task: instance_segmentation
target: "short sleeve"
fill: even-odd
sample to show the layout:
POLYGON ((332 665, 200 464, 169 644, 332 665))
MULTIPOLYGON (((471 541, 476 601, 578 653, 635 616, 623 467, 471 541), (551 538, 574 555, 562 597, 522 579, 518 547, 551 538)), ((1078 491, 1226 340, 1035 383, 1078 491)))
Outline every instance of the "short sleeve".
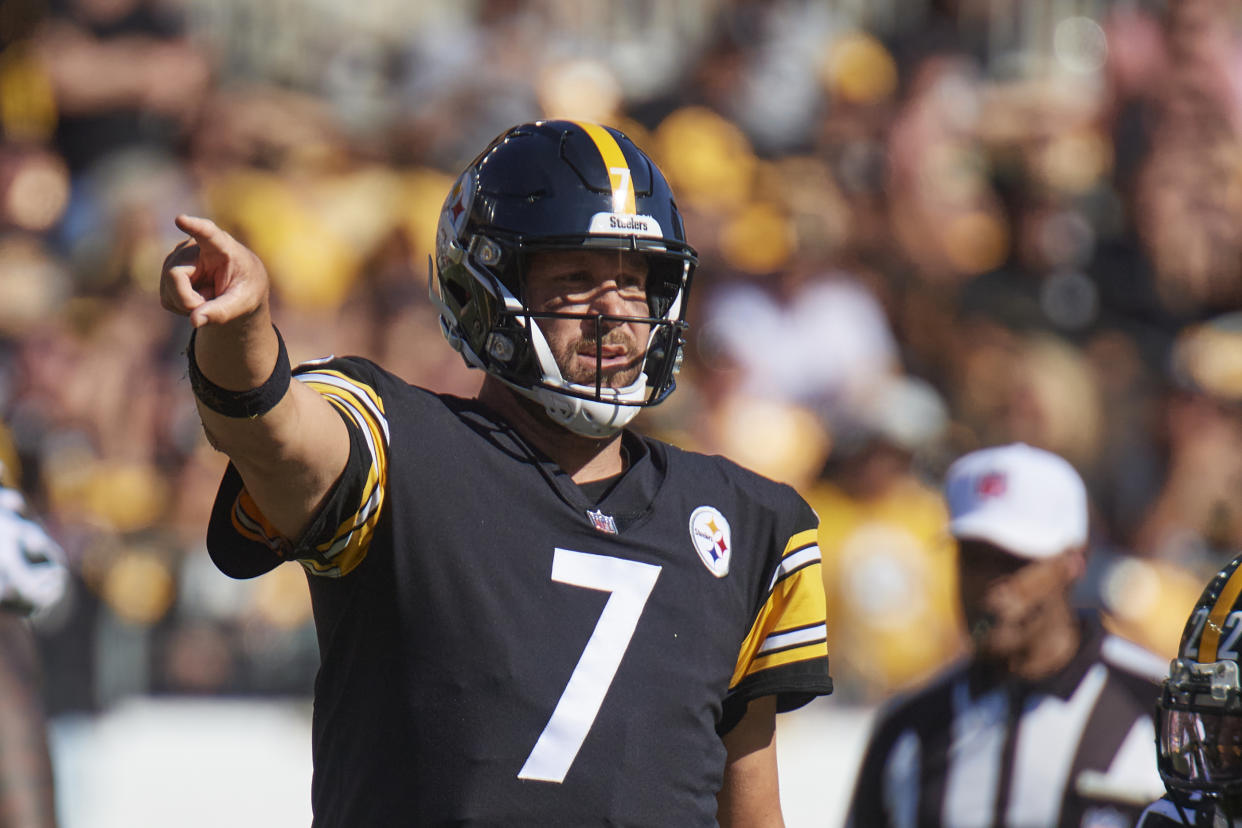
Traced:
POLYGON ((350 447, 348 463, 304 533, 295 543, 284 537, 265 519, 231 463, 218 492, 208 532, 208 549, 217 567, 230 577, 247 578, 262 574, 285 560, 297 560, 313 575, 335 577, 346 575, 364 560, 386 499, 389 435, 383 400, 364 360, 331 359, 304 364, 295 369, 295 378, 320 393, 336 409, 349 431, 350 447))
POLYGON ((802 503, 805 515, 800 522, 809 525, 794 532, 785 542, 779 560, 767 583, 762 604, 742 645, 730 686, 721 727, 722 732, 732 727, 744 712, 745 702, 766 695, 777 695, 779 711, 787 711, 802 706, 815 696, 831 693, 826 636, 826 608, 815 514, 802 503))

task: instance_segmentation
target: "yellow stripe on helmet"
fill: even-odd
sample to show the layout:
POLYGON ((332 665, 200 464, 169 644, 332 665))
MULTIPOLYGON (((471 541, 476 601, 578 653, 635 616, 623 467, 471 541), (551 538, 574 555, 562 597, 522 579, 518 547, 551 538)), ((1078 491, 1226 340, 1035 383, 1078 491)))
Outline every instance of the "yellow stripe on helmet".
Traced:
POLYGON ((1242 591, 1242 567, 1238 567, 1230 575, 1219 596, 1212 608, 1202 634, 1199 650, 1199 663, 1212 663, 1218 660, 1217 648, 1224 623, 1231 612, 1239 595, 1242 591))
POLYGON ((588 122, 574 121, 593 141, 599 151, 608 173, 612 191, 613 212, 623 214, 636 214, 636 200, 632 174, 621 148, 612 134, 600 125, 588 122))

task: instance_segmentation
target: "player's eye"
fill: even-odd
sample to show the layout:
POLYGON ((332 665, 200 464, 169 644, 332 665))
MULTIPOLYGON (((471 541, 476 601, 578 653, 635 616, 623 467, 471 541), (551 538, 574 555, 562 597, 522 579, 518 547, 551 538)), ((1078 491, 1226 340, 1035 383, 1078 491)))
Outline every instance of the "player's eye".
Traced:
POLYGON ((554 282, 558 285, 562 286, 575 287, 587 285, 591 282, 591 278, 590 274, 584 271, 573 271, 560 274, 554 278, 554 282))

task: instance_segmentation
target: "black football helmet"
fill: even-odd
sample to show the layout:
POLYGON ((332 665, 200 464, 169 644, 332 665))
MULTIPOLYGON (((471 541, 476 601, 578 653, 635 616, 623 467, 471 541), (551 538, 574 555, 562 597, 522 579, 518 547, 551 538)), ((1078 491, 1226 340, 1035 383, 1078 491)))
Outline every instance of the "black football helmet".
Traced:
POLYGON ((1223 567, 1205 587, 1184 629, 1177 658, 1173 660, 1157 704, 1157 739, 1158 767, 1166 788, 1183 803, 1208 801, 1231 810, 1242 802, 1242 685, 1238 659, 1242 644, 1242 554, 1223 567))
POLYGON ((674 388, 684 339, 686 299, 698 257, 686 242, 682 219, 665 178, 650 158, 619 130, 591 123, 561 120, 534 122, 513 127, 495 139, 462 173, 445 200, 438 225, 434 268, 429 274, 429 293, 440 314, 442 333, 470 366, 485 370, 520 393, 542 404, 552 419, 578 434, 605 437, 624 427, 640 407, 660 403, 674 388), (648 318, 537 312, 526 303, 525 274, 529 257, 537 252, 582 249, 633 251, 646 256, 648 318), (618 389, 605 384, 598 354, 594 384, 572 383, 563 376, 536 322, 553 317, 641 323, 651 326, 642 372, 631 385, 618 389))

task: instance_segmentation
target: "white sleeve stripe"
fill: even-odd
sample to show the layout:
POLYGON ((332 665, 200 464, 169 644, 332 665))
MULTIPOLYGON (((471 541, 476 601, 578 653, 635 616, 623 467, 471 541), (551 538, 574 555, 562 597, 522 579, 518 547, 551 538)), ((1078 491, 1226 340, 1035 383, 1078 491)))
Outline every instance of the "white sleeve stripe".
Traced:
POLYGON ((777 633, 767 636, 757 653, 761 655, 772 650, 782 649, 803 644, 815 643, 826 639, 826 624, 819 624, 807 628, 777 633))
POLYGON ((315 576, 320 577, 336 578, 341 576, 341 571, 339 566, 325 569, 319 569, 312 565, 309 561, 300 559, 299 562, 308 572, 315 576))
MULTIPOLYGON (((320 389, 319 391, 324 397, 337 400, 355 415, 355 419, 369 436, 371 430, 370 426, 366 424, 368 420, 367 413, 374 414, 374 410, 368 405, 365 410, 357 405, 358 396, 347 389, 340 391, 327 391, 320 389)), ((389 442, 388 424, 385 418, 381 417, 377 420, 382 432, 385 445, 389 442)))
POLYGON ((382 482, 379 478, 378 459, 375 446, 370 431, 363 422, 359 422, 359 416, 356 411, 350 411, 350 415, 355 419, 364 435, 368 448, 371 453, 371 460, 370 467, 376 470, 377 476, 376 483, 368 500, 359 511, 363 513, 368 513, 375 508, 381 495, 382 482))
POLYGON ((369 386, 326 372, 309 372, 304 374, 297 375, 297 379, 304 382, 317 382, 348 391, 357 396, 372 413, 377 420, 385 420, 384 414, 375 405, 368 391, 372 391, 369 386))
POLYGON ((280 539, 271 537, 265 530, 262 525, 252 518, 239 503, 234 506, 234 516, 243 527, 252 533, 264 539, 264 544, 274 551, 280 551, 280 539))
POLYGON ((255 520, 238 504, 235 508, 235 515, 240 523, 247 529, 256 534, 269 540, 272 540, 259 522, 255 520))
POLYGON ((350 382, 334 375, 317 372, 311 372, 304 374, 297 375, 297 379, 303 382, 315 382, 330 386, 347 391, 351 396, 356 398, 369 411, 372 416, 381 426, 386 443, 390 438, 386 416, 377 408, 367 392, 367 387, 362 385, 350 382))
POLYGON ((377 467, 380 456, 378 452, 378 448, 375 444, 373 434, 362 413, 346 399, 342 399, 340 395, 332 393, 323 396, 336 400, 342 404, 359 429, 367 445, 371 461, 369 465, 373 468, 377 467))
POLYGON ((774 574, 767 592, 770 594, 775 587, 777 583, 801 567, 821 561, 821 554, 818 545, 811 545, 791 554, 782 560, 779 566, 774 574))

